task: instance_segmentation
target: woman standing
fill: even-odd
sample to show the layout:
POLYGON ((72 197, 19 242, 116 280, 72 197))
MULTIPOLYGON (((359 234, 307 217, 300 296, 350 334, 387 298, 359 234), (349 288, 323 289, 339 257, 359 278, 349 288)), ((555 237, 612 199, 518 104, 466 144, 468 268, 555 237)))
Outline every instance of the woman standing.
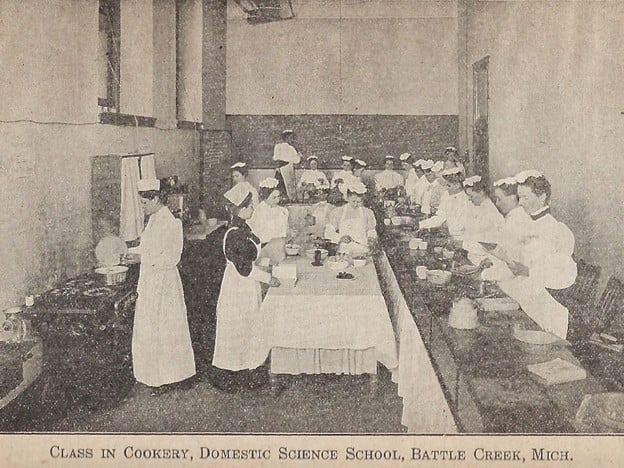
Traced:
POLYGON ((216 336, 213 365, 222 370, 216 377, 215 386, 228 391, 234 391, 246 385, 250 387, 258 386, 266 382, 266 371, 261 369, 254 373, 247 371, 259 368, 266 360, 269 350, 264 341, 263 320, 260 314, 261 296, 260 281, 276 288, 280 283, 268 273, 255 265, 260 249, 260 240, 252 232, 246 221, 250 219, 254 211, 251 201, 252 195, 244 186, 236 185, 224 195, 229 203, 228 207, 232 215, 231 225, 224 238, 223 249, 227 262, 216 309, 217 313, 216 336))
POLYGON ((240 184, 247 188, 251 192, 252 196, 252 204, 254 208, 258 205, 259 201, 259 197, 258 192, 247 180, 248 172, 248 167, 246 163, 242 162, 238 162, 231 166, 231 172, 232 176, 233 186, 240 184))
POLYGON ((144 212, 150 219, 141 237, 140 246, 141 261, 137 300, 134 321, 132 345, 133 369, 136 380, 152 388, 152 395, 158 395, 169 389, 168 384, 179 382, 191 377, 196 374, 194 355, 192 347, 182 284, 177 267, 181 256, 183 245, 183 234, 181 221, 175 218, 164 204, 160 190, 160 181, 156 179, 147 179, 138 181, 138 191, 144 212))

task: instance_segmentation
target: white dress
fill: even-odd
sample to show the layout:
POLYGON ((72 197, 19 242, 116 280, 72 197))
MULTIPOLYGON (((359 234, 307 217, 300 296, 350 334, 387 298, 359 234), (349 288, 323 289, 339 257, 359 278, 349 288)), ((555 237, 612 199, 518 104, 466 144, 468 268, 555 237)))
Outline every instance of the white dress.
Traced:
POLYGON ((261 201, 254 211, 252 217, 247 223, 251 228, 254 234, 260 239, 261 243, 266 243, 275 238, 282 238, 286 237, 288 228, 288 219, 289 215, 288 211, 285 207, 277 206, 271 207, 265 201, 261 201))
POLYGON ((194 375, 196 371, 182 284, 177 267, 183 247, 183 234, 181 221, 173 216, 167 207, 163 207, 151 216, 141 238, 140 246, 141 260, 138 293, 134 321, 132 344, 133 369, 136 380, 149 386, 155 387, 184 380, 194 375))
POLYGON ((504 224, 504 218, 490 199, 486 198, 480 205, 475 205, 471 203, 467 211, 464 236, 463 237, 463 248, 468 251, 468 258, 473 264, 477 265, 483 260, 489 256, 487 252, 478 241, 487 241, 493 236, 501 230, 504 224))
POLYGON ((283 179, 287 196, 292 200, 296 200, 296 182, 294 168, 294 164, 298 164, 300 161, 300 156, 296 149, 293 146, 286 142, 282 142, 275 145, 274 148, 273 160, 278 160, 288 163, 278 169, 283 179))
POLYGON ((427 186, 423 193, 421 201, 421 211, 425 214, 431 214, 433 210, 437 209, 441 201, 442 196, 446 191, 445 187, 440 184, 440 182, 436 179, 431 183, 427 186))
POLYGON ((457 240, 462 240, 465 230, 466 221, 471 203, 466 193, 462 190, 452 196, 447 192, 443 193, 436 215, 424 220, 419 223, 419 228, 435 228, 446 224, 450 236, 457 240))
POLYGON ((234 371, 256 368, 263 364, 269 351, 265 342, 263 329, 264 323, 260 310, 262 300, 260 282, 268 283, 272 275, 253 265, 259 254, 259 244, 255 242, 247 226, 231 227, 226 233, 223 243, 223 249, 226 256, 226 266, 217 305, 217 324, 213 365, 219 368, 234 371))
POLYGON ((335 243, 339 243, 339 250, 344 253, 353 254, 364 253, 368 251, 368 238, 375 238, 377 234, 375 229, 376 223, 373 212, 369 208, 361 207, 354 209, 347 204, 331 210, 325 230, 325 237, 335 243), (355 242, 344 244, 340 243, 340 239, 346 235, 350 236, 355 242))
POLYGON ((306 184, 312 184, 316 187, 325 187, 329 188, 329 182, 326 176, 322 171, 318 170, 313 170, 309 169, 304 171, 298 183, 299 188, 306 184))
POLYGON ((501 289, 520 304, 525 313, 530 317, 543 329, 565 339, 568 326, 568 310, 551 296, 546 288, 553 289, 563 289, 573 285, 577 274, 576 264, 572 257, 575 241, 573 234, 566 225, 557 221, 547 210, 534 217, 520 240, 520 255, 519 262, 528 267, 530 276, 519 276, 499 282, 501 289))
POLYGON ((386 190, 395 188, 399 186, 403 186, 404 182, 403 177, 397 172, 393 170, 389 170, 385 169, 374 176, 375 186, 376 190, 380 191, 384 189, 386 190))
POLYGON ((411 200, 415 191, 416 185, 420 179, 417 175, 414 168, 410 168, 405 179, 405 191, 407 195, 411 200))

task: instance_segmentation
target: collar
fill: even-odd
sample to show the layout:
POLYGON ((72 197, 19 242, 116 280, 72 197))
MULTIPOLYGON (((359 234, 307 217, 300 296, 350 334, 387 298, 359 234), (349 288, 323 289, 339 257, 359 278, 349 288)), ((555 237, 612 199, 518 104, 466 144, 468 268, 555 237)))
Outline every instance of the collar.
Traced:
POLYGON ((550 214, 550 207, 547 205, 535 212, 530 215, 531 219, 534 221, 538 220, 549 214, 550 214))

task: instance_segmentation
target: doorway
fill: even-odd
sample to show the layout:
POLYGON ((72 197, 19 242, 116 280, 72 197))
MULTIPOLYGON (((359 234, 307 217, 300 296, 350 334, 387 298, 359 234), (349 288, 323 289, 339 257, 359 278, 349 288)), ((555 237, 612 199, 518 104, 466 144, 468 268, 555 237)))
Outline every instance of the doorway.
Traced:
POLYGON ((489 172, 489 145, 488 122, 488 107, 489 95, 488 91, 489 75, 489 55, 473 64, 473 120, 472 124, 473 132, 473 159, 472 163, 475 174, 481 175, 483 180, 489 185, 490 181, 489 172))

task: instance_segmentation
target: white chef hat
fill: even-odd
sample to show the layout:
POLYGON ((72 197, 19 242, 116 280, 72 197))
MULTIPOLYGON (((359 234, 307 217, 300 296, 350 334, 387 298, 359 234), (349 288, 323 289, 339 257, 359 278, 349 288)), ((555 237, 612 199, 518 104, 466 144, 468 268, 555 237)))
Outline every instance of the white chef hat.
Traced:
POLYGON ((314 160, 318 160, 318 156, 314 155, 310 155, 307 159, 309 161, 314 160))
POLYGON ((498 180, 496 180, 493 184, 494 187, 505 185, 513 185, 517 184, 517 181, 515 177, 508 177, 506 178, 502 178, 498 180))
POLYGON ((465 179, 463 183, 464 187, 473 187, 476 183, 481 182, 482 178, 480 175, 475 175, 465 179))
POLYGON ((366 167, 367 165, 368 164, 364 161, 360 159, 356 159, 355 162, 356 163, 360 166, 362 167, 366 167))
POLYGON ((529 177, 533 177, 537 178, 539 177, 543 177, 542 173, 536 170, 527 170, 517 173, 514 178, 517 182, 521 184, 525 182, 529 177))
POLYGON ((457 174, 462 172, 461 168, 456 166, 457 167, 453 167, 443 170, 441 174, 444 176, 457 174))
POLYGON ((236 206, 240 206, 246 199, 250 193, 249 188, 244 184, 237 184, 224 194, 225 198, 236 206))
POLYGON ((449 146, 445 148, 445 152, 453 152, 457 153, 457 148, 453 146, 449 146))
POLYGON ((422 164, 426 161, 422 159, 419 159, 413 162, 413 164, 414 167, 422 167, 422 164))
POLYGON ((425 170, 429 170, 433 168, 434 164, 434 162, 433 161, 429 159, 430 160, 423 160, 421 164, 422 169, 425 170))
POLYGON ((229 167, 232 169, 234 169, 243 168, 247 166, 247 164, 243 162, 238 161, 240 162, 237 162, 231 166, 229 167))
POLYGON ((272 177, 267 177, 260 182, 259 185, 260 188, 267 188, 272 189, 276 188, 279 184, 279 182, 276 178, 272 177))
POLYGON ((434 172, 438 173, 442 171, 443 171, 444 165, 445 164, 441 161, 437 161, 433 164, 432 165, 431 170, 434 172))
POLYGON ((147 179, 140 179, 137 183, 137 189, 139 192, 156 191, 160 191, 160 180, 155 178, 149 178, 147 179))
POLYGON ((282 134, 285 135, 294 133, 295 132, 291 129, 286 129, 282 131, 282 134))
POLYGON ((342 161, 347 162, 351 162, 353 159, 353 157, 349 156, 343 156, 341 157, 342 161))
POLYGON ((411 156, 411 154, 406 152, 407 153, 402 153, 400 156, 400 160, 403 161, 407 161, 411 156))
POLYGON ((347 191, 349 191, 362 195, 366 193, 367 192, 367 188, 366 187, 361 181, 357 180, 349 180, 349 181, 345 183, 343 188, 347 191))
POLYGON ((395 159, 394 156, 390 155, 386 155, 385 158, 385 160, 393 160, 395 159))

